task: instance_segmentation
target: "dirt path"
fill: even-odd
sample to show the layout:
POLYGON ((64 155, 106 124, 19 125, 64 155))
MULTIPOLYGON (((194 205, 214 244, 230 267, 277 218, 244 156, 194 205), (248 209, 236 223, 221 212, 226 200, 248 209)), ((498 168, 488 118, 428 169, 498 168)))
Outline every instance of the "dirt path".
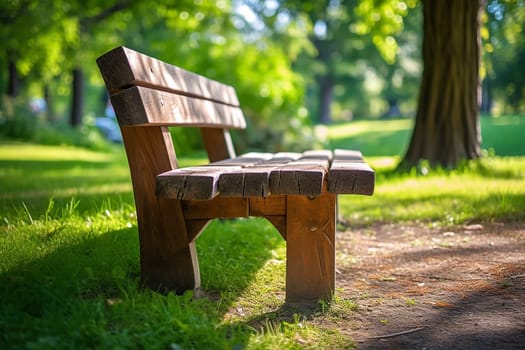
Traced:
POLYGON ((338 234, 337 261, 337 282, 338 294, 341 298, 356 301, 360 308, 347 319, 324 320, 325 326, 332 326, 356 340, 359 349, 525 349, 525 224, 509 224, 496 223, 461 226, 444 229, 418 225, 377 225, 372 227, 349 230, 338 234))

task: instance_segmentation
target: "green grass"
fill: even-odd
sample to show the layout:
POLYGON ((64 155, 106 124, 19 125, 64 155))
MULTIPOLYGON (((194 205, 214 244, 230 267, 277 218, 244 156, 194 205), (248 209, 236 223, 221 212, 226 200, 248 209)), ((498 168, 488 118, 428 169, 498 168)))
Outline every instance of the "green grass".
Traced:
POLYGON ((519 221, 525 220, 525 157, 490 157, 470 164, 462 170, 454 171, 435 171, 426 176, 411 174, 399 175, 390 173, 383 159, 371 159, 370 163, 378 170, 375 193, 372 197, 341 196, 339 201, 340 209, 353 222, 369 223, 380 221, 386 222, 419 221, 442 226, 472 222, 519 221))
POLYGON ((408 145, 413 121, 409 119, 366 121, 360 121, 330 126, 328 132, 332 147, 337 148, 359 149, 377 172, 376 189, 373 197, 340 196, 340 208, 353 222, 402 221, 422 221, 437 225, 448 225, 474 221, 478 222, 497 221, 523 221, 525 217, 525 143, 522 138, 525 133, 525 116, 506 116, 494 118, 481 117, 482 131, 482 146, 487 156, 478 161, 474 161, 455 171, 434 170, 427 176, 412 174, 397 174, 392 172, 408 145))
MULTIPOLYGON (((336 294, 332 304, 323 304, 311 315, 284 305, 285 244, 276 230, 264 219, 215 220, 197 241, 203 286, 209 297, 195 300, 190 293, 180 296, 159 294, 139 286, 138 240, 132 193, 124 152, 120 147, 106 153, 74 148, 33 145, 25 143, 3 142, 0 146, 0 332, 0 348, 54 349, 58 348, 239 349, 353 348, 353 341, 337 329, 326 329, 315 325, 315 319, 326 317, 348 319, 359 306, 352 300, 344 300, 336 294)), ((431 171, 427 176, 392 173, 409 137, 410 120, 360 121, 329 127, 333 147, 360 148, 378 173, 375 196, 340 196, 340 213, 352 225, 367 225, 374 222, 398 222, 413 221, 442 226, 472 222, 525 220, 525 149, 521 137, 525 132, 525 118, 502 117, 494 120, 484 119, 484 148, 493 148, 498 156, 487 157, 455 171, 431 171)), ((201 157, 183 159, 187 165, 201 160, 201 157)))
MULTIPOLYGON (((395 120, 365 120, 348 123, 331 125, 328 129, 328 133, 331 147, 335 148, 358 149, 369 157, 382 157, 401 156, 407 148, 413 125, 413 119, 397 119, 395 120)), ((525 144, 522 139, 525 134, 525 116, 502 116, 493 118, 487 117, 481 117, 482 149, 489 150, 499 156, 525 156, 525 144)))

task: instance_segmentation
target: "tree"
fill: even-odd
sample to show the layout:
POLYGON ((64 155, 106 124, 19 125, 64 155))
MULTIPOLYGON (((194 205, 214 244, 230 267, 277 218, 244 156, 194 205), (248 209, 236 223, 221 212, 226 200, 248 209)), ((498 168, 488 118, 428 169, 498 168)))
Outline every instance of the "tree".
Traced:
POLYGON ((483 50, 484 51, 482 72, 484 89, 483 94, 483 112, 490 114, 495 99, 499 103, 497 112, 512 113, 522 113, 525 109, 525 67, 522 63, 525 59, 525 39, 523 35, 523 29, 525 25, 525 2, 518 0, 489 0, 487 6, 487 10, 484 17, 484 27, 482 28, 483 50))
POLYGON ((348 93, 357 90, 356 81, 363 80, 367 66, 366 61, 373 55, 380 56, 388 63, 394 63, 398 47, 393 35, 403 28, 403 17, 407 12, 408 7, 415 6, 414 1, 392 0, 364 0, 360 1, 344 0, 329 0, 307 1, 290 0, 268 1, 247 1, 255 11, 275 33, 279 34, 279 28, 285 20, 306 21, 310 42, 316 52, 300 55, 295 68, 315 84, 314 92, 318 113, 317 121, 328 124, 332 119, 331 107, 337 91, 346 98, 348 93), (277 4, 276 11, 268 11, 266 3, 277 4))
POLYGON ((448 1, 423 1, 423 74, 420 90, 415 125, 409 146, 401 165, 407 167, 417 166, 422 160, 428 161, 431 166, 454 167, 463 159, 477 159, 480 155, 479 95, 480 87, 479 77, 480 55, 480 17, 482 6, 482 0, 452 0, 448 1))
POLYGON ((133 4, 132 0, 110 2, 106 1, 92 0, 90 1, 79 1, 70 7, 70 16, 77 19, 78 40, 77 44, 74 48, 76 54, 73 54, 72 84, 70 122, 71 126, 76 127, 81 125, 84 112, 84 84, 85 86, 84 72, 82 68, 83 61, 82 57, 91 57, 84 52, 84 47, 89 47, 83 43, 93 37, 94 28, 100 24, 107 20, 118 12, 129 9, 133 4))
POLYGON ((14 97, 22 90, 21 81, 31 70, 43 80, 48 80, 52 75, 57 73, 64 59, 58 54, 62 49, 62 45, 67 39, 67 32, 61 18, 61 6, 56 2, 51 3, 32 0, 23 1, 0 2, 0 40, 2 44, 2 51, 0 51, 0 59, 8 70, 7 78, 8 82, 5 91, 6 95, 14 97), (59 36, 63 40, 56 40, 59 36))

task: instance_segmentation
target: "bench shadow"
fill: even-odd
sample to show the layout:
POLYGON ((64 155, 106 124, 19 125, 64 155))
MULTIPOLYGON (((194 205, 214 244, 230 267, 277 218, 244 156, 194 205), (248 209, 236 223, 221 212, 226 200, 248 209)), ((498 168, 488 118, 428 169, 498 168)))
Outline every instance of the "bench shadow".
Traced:
MULTIPOLYGON (((147 332, 155 333, 157 329, 164 329, 171 344, 178 344, 182 347, 209 348, 209 342, 222 344, 229 348, 232 337, 239 348, 244 347, 253 331, 247 324, 224 322, 224 315, 236 300, 250 284, 257 272, 272 256, 272 250, 280 244, 280 236, 270 223, 260 232, 243 232, 255 226, 246 224, 247 220, 227 220, 213 222, 198 240, 198 253, 206 251, 200 262, 205 291, 210 297, 194 299, 191 292, 178 297, 172 293, 161 294, 142 287, 140 281, 138 237, 136 226, 101 234, 94 232, 76 244, 65 244, 45 255, 20 264, 0 274, 0 298, 3 310, 0 314, 0 343, 10 348, 24 347, 29 343, 52 339, 60 343, 70 344, 73 339, 80 339, 79 345, 91 344, 96 348, 104 345, 105 337, 128 338, 135 342, 147 332), (67 334, 70 322, 75 323, 76 335, 67 334), (205 337, 196 330, 201 328, 208 333, 205 337), (255 253, 253 247, 266 247, 255 253)), ((36 245, 45 245, 47 241, 55 238, 43 236, 36 245)))

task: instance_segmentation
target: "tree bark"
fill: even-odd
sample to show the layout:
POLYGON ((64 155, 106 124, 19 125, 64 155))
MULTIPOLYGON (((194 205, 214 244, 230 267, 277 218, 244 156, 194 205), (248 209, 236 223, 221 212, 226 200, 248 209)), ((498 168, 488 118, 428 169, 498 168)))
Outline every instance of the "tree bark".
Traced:
POLYGON ((44 97, 46 104, 46 117, 48 122, 52 123, 56 121, 55 111, 54 100, 49 87, 49 84, 45 84, 44 87, 44 97))
POLYGON ((480 111, 486 114, 491 115, 493 102, 492 87, 492 82, 490 77, 487 77, 483 80, 482 85, 482 95, 480 111))
POLYGON ((18 96, 20 92, 20 80, 15 61, 14 60, 10 58, 8 62, 8 81, 7 90, 6 92, 8 97, 13 97, 13 98, 18 96))
POLYGON ((83 106, 84 86, 83 71, 79 68, 73 69, 72 98, 72 105, 71 109, 70 122, 71 126, 76 127, 82 125, 83 106))
POLYGON ((481 140, 479 118, 480 83, 479 78, 480 50, 480 38, 479 33, 481 8, 483 0, 458 0, 436 1, 423 1, 423 59, 424 65, 414 129, 408 149, 402 162, 403 167, 415 167, 423 160, 427 160, 431 166, 441 166, 447 168, 455 168, 463 159, 474 159, 479 157, 481 140))
POLYGON ((319 103, 319 114, 320 122, 324 124, 328 124, 332 122, 331 111, 331 105, 333 97, 334 83, 334 79, 330 75, 326 75, 319 78, 319 86, 320 90, 319 103))

